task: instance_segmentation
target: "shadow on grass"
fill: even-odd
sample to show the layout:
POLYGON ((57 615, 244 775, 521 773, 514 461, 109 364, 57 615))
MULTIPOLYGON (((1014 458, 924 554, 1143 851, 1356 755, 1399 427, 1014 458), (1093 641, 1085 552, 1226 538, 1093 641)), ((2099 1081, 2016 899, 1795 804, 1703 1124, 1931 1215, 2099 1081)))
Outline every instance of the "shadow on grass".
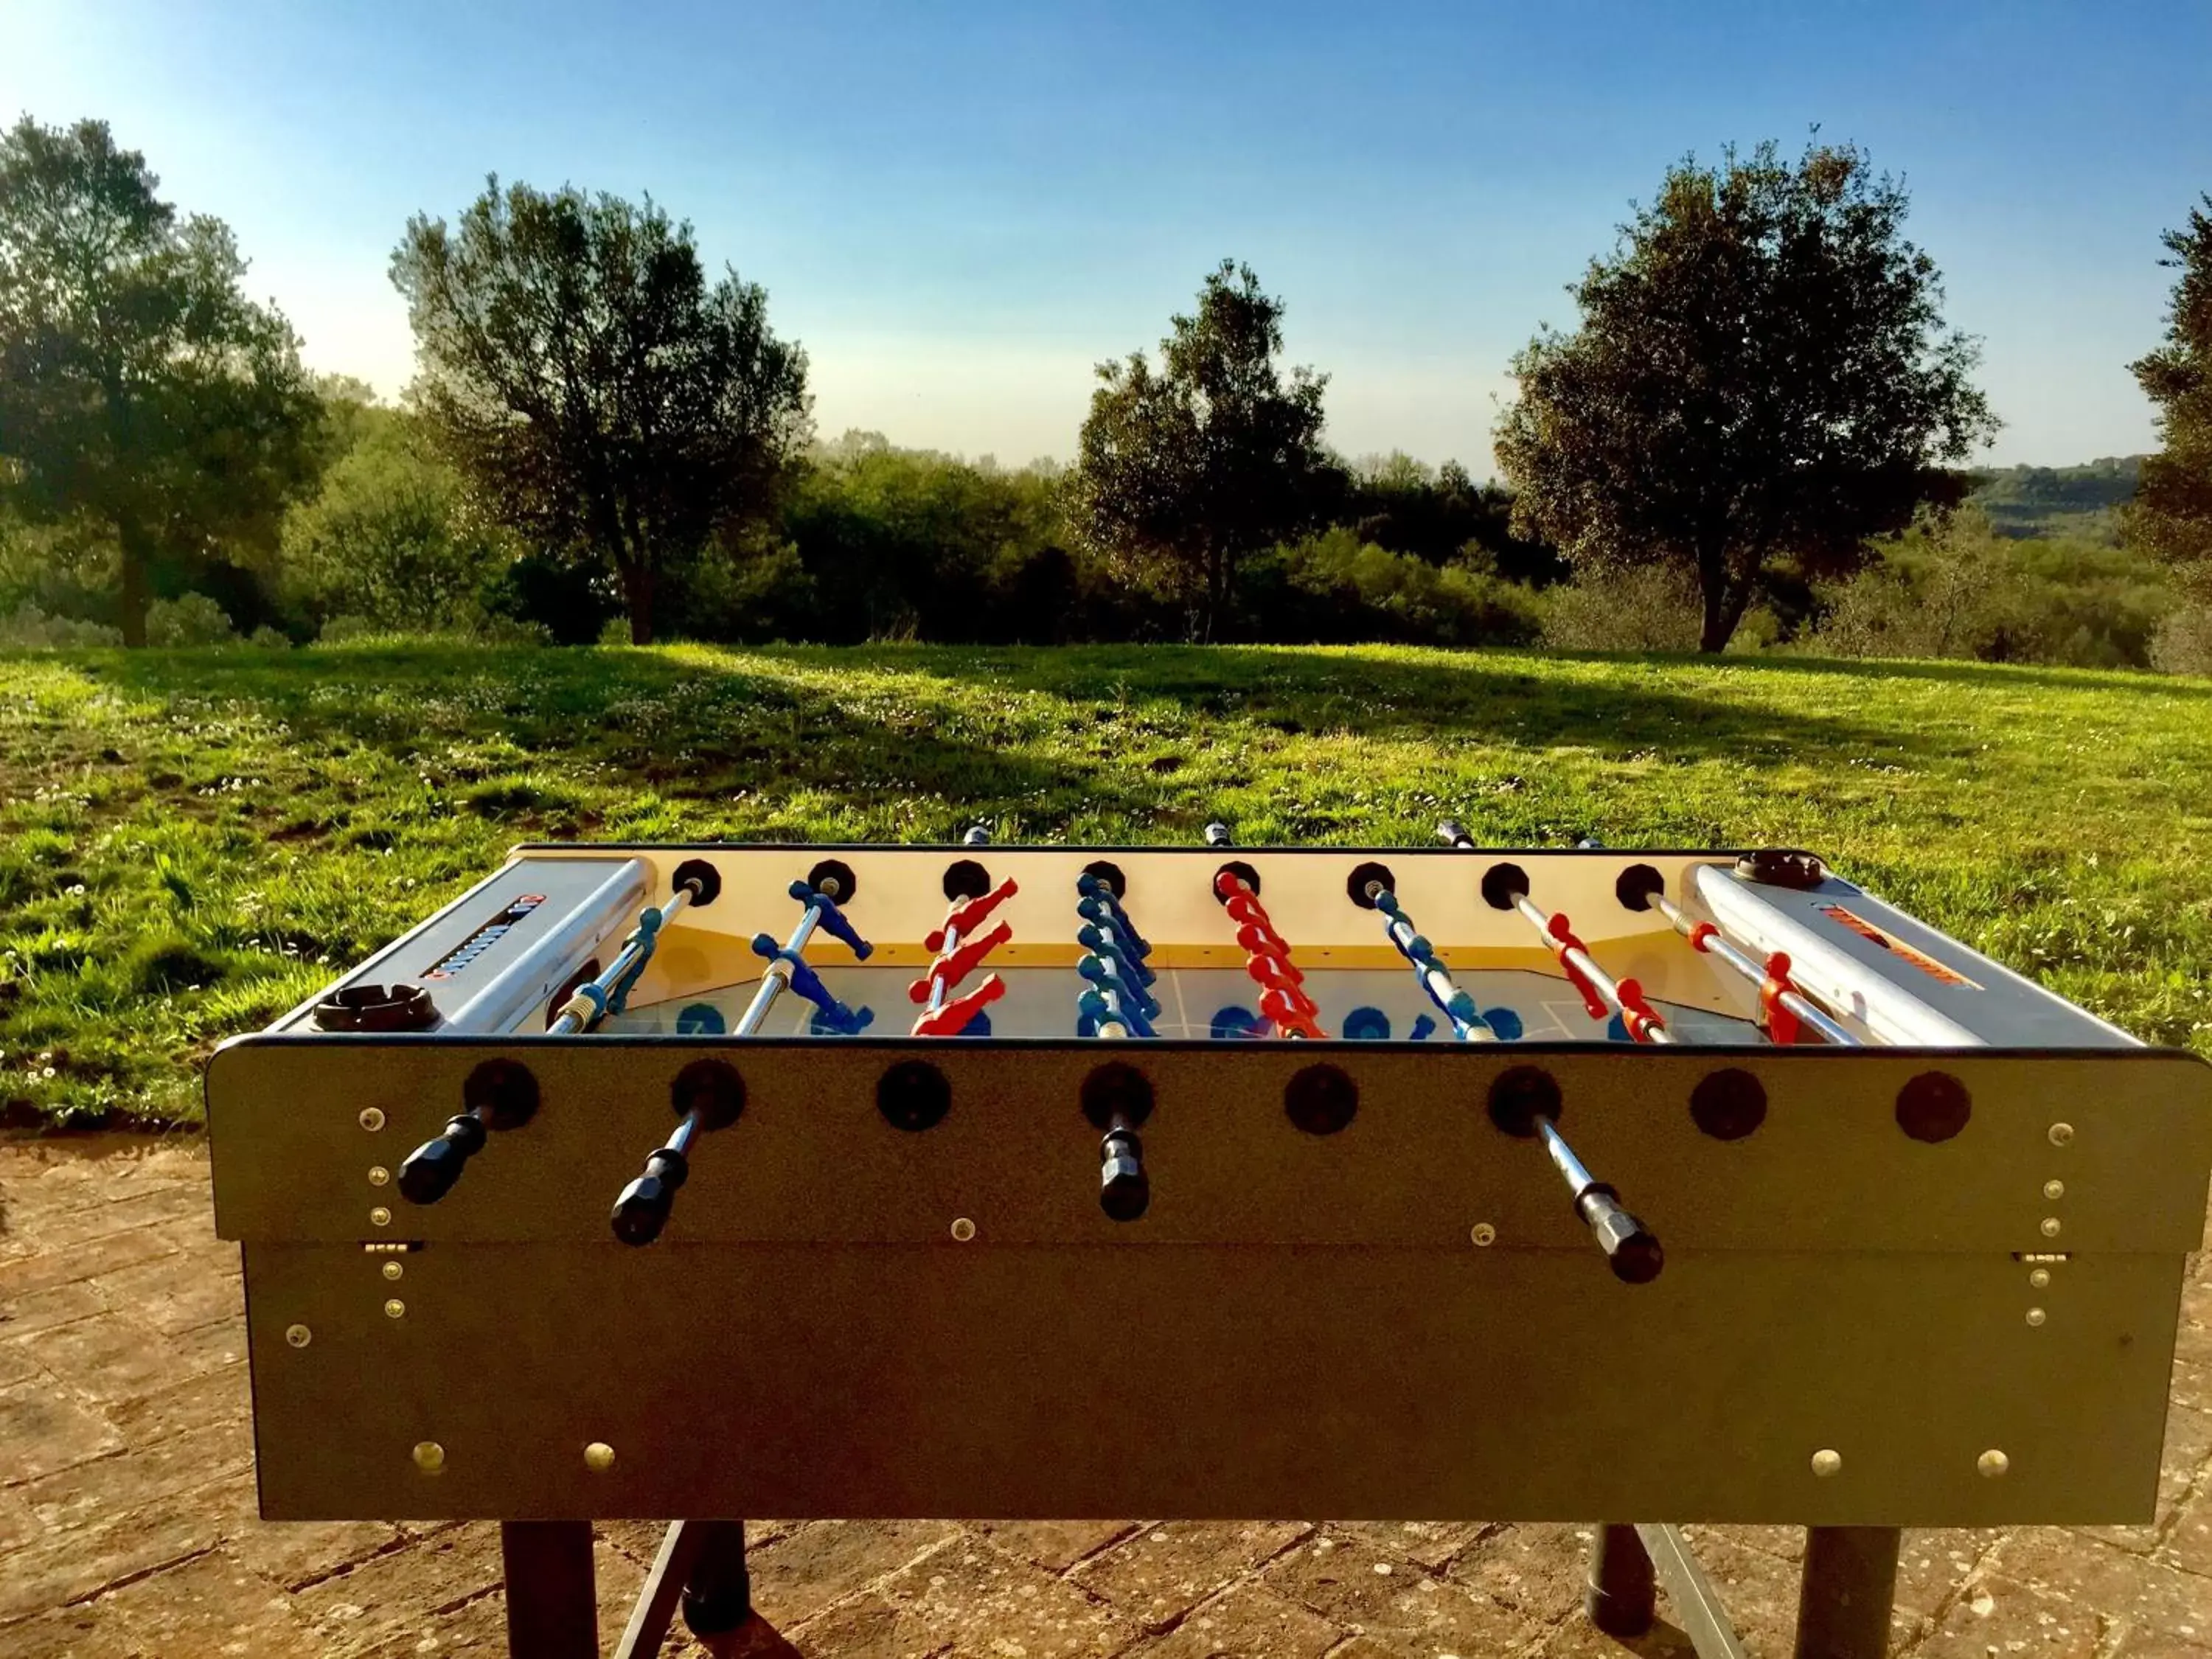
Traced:
MULTIPOLYGON (((590 765, 602 779, 679 800, 726 799, 740 790, 818 791, 852 803, 905 793, 937 794, 975 811, 1127 811, 1145 805, 1104 763, 1042 756, 1023 747, 954 736, 923 720, 876 720, 793 678, 756 671, 735 653, 702 663, 650 653, 422 647, 257 655, 236 651, 193 653, 188 678, 174 653, 103 653, 84 667, 104 684, 150 699, 246 705, 288 732, 288 745, 310 757, 370 750, 393 761, 435 763, 439 749, 457 743, 499 743, 550 757, 563 773, 590 765)), ((495 785, 486 787, 490 816, 504 816, 495 785)))
MULTIPOLYGON (((1022 649, 887 648, 855 653, 873 666, 1092 703, 1162 699, 1200 716, 1232 717, 1288 733, 1353 732, 1401 740, 1479 736, 1526 747, 1582 747, 1614 757, 1647 753, 1699 758, 1814 750, 1862 757, 1878 751, 1911 752, 1921 746, 1909 729, 1853 719, 1845 708, 1784 707, 1734 687, 1728 695, 1702 696, 1660 681, 1623 684, 1620 659, 1588 658, 1617 670, 1601 684, 1558 673, 1553 659, 1492 651, 1406 657, 1270 647, 1172 647, 1022 649)), ((821 663, 828 653, 793 653, 821 663)))
POLYGON ((2061 668, 1975 662, 1886 659, 1850 659, 1775 654, 1748 659, 1724 659, 1726 663, 1786 674, 1878 681, 1945 682, 1989 692, 2021 686, 2075 692, 2104 691, 2212 699, 2212 682, 2131 669, 2061 668))

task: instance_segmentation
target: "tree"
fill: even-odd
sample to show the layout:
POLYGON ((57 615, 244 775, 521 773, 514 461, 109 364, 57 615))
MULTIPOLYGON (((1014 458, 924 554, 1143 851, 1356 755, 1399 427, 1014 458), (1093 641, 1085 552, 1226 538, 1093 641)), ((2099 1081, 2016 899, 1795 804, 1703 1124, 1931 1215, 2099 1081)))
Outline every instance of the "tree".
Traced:
POLYGON ((239 286, 246 267, 226 225, 208 216, 182 218, 155 193, 159 183, 139 153, 117 149, 106 123, 86 120, 67 130, 44 128, 26 116, 0 139, 0 501, 28 521, 93 530, 118 565, 118 617, 126 644, 143 646, 156 562, 191 562, 273 548, 282 505, 313 477, 319 459, 320 404, 298 358, 297 341, 280 313, 247 301, 239 286))
POLYGON ((495 178, 450 233, 445 222, 416 216, 392 258, 392 277, 409 302, 420 365, 412 395, 441 448, 504 522, 547 549, 597 565, 619 580, 635 642, 653 640, 656 582, 691 561, 725 519, 757 509, 810 433, 805 353, 769 330, 765 290, 728 272, 709 287, 688 223, 674 223, 648 198, 641 206, 568 187, 549 196, 519 183, 501 193, 495 178))
POLYGON ((2185 229, 2166 232, 2161 240, 2171 256, 2160 264, 2179 270, 2168 314, 2165 343, 2130 367, 2157 410, 2162 450, 2143 460, 2137 493, 2124 518, 2129 541, 2174 566, 2199 587, 2212 587, 2212 194, 2191 209, 2185 229))
POLYGON ((1072 493, 1076 522, 1097 546, 1137 572, 1164 574, 1202 636, 1211 638, 1231 602, 1239 559, 1308 527, 1332 464, 1320 446, 1325 378, 1304 367, 1280 371, 1282 303, 1262 292, 1251 269, 1227 260, 1205 279, 1195 315, 1175 315, 1156 370, 1141 353, 1097 367, 1099 380, 1082 432, 1072 493))
POLYGON ((413 416, 349 398, 342 405, 356 440, 325 473, 317 494, 291 507, 283 526, 283 584, 319 623, 338 616, 352 616, 381 629, 425 633, 467 626, 481 614, 484 592, 515 554, 504 534, 475 514, 457 474, 424 450, 413 416))
POLYGON ((1793 167, 1768 143, 1743 161, 1731 149, 1716 170, 1686 159, 1666 174, 1656 206, 1637 210, 1611 257, 1594 260, 1574 293, 1583 321, 1571 335, 1545 329, 1512 361, 1520 395, 1504 413, 1494 445, 1502 472, 1516 490, 1516 526, 1556 544, 1578 568, 1669 562, 1695 574, 1702 597, 1701 649, 1718 652, 1732 635, 1771 560, 1790 554, 1809 572, 1844 572, 1862 560, 1869 538, 1905 529, 1922 503, 1954 503, 1967 483, 1954 468, 1999 426, 1969 376, 1979 360, 1977 343, 1942 324, 1941 278, 1931 259, 1901 234, 1909 202, 1901 181, 1873 175, 1862 151, 1812 143, 1793 167))

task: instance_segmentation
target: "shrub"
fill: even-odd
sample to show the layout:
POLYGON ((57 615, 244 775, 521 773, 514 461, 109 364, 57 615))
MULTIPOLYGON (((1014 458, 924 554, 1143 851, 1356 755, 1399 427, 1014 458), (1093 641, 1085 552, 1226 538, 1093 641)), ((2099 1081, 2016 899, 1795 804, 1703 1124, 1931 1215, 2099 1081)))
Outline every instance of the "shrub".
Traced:
POLYGON ((1539 601, 1530 589, 1500 579, 1489 556, 1475 549, 1442 566, 1362 541, 1353 531, 1340 526, 1304 540, 1279 547, 1249 562, 1243 574, 1243 631, 1268 640, 1328 641, 1376 641, 1446 646, 1527 643, 1540 632, 1539 601))
POLYGON ((352 642, 380 635, 386 632, 366 617, 347 614, 334 617, 324 623, 317 636, 317 642, 333 645, 352 642))
POLYGON ((1875 562, 1850 579, 1820 589, 1822 613, 1807 641, 1815 649, 1838 655, 1943 657, 2087 666, 2146 666, 2151 663, 2153 638, 2176 601, 2164 574, 2140 553, 2081 541, 2010 539, 1996 533, 1985 517, 1970 508, 1943 526, 1923 526, 1881 546, 1875 562))
POLYGON ((283 526, 284 586, 312 616, 356 616, 394 633, 431 633, 465 627, 483 589, 512 558, 514 550, 505 536, 471 509, 455 472, 423 453, 409 418, 394 410, 364 410, 365 428, 352 449, 328 470, 318 495, 290 509, 283 526))
POLYGON ((0 617, 0 649, 69 649, 120 646, 122 640, 119 629, 67 617, 48 615, 35 605, 26 604, 7 616, 0 617))
POLYGON ((263 624, 253 630, 247 639, 247 644, 257 648, 272 650, 287 650, 291 648, 292 641, 289 635, 270 625, 263 624))
POLYGON ((1672 567, 1645 565, 1610 571, 1587 571, 1570 584, 1547 592, 1542 635, 1544 644, 1556 649, 1582 651, 1686 652, 1697 650, 1701 637, 1702 606, 1695 579, 1672 567))
POLYGON ((147 643, 155 647, 187 647, 223 644, 234 641, 237 637, 228 616, 216 602, 204 594, 187 592, 173 600, 156 600, 148 608, 147 643))
POLYGON ((2212 678, 2212 602, 2196 600, 2178 607, 2160 623, 2149 650, 2151 665, 2167 673, 2212 678))

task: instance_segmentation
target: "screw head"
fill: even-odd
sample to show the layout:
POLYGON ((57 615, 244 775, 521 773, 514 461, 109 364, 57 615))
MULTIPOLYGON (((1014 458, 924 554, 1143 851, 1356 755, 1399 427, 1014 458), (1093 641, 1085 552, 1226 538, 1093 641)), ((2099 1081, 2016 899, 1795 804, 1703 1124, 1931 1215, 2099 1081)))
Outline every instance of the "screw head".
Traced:
POLYGON ((2048 1139, 2054 1146, 2063 1146, 2069 1145, 2074 1137, 2075 1131, 2071 1124, 2061 1121, 2053 1123, 2049 1128, 2048 1139))
POLYGON ((604 1472, 611 1468, 616 1461, 615 1449, 607 1443, 594 1441, 585 1447, 583 1454, 584 1462, 587 1468, 594 1472, 604 1472))
POLYGON ((2009 1460, 2002 1449, 1991 1449, 1983 1452, 1977 1460, 1977 1468, 1984 1477, 1992 1479, 2002 1476, 2008 1470, 2009 1460))
POLYGON ((405 1312, 405 1305, 403 1300, 395 1297, 386 1300, 383 1305, 383 1310, 387 1317, 397 1319, 403 1317, 405 1312))
POLYGON ((2056 1237, 2061 1233, 2063 1224, 2058 1217, 2046 1217, 2039 1223, 2039 1230, 2043 1236, 2048 1237, 2056 1237))
POLYGON ((312 1331, 305 1323, 295 1323, 288 1327, 285 1334, 285 1339, 289 1344, 295 1348, 304 1348, 312 1341, 312 1331))
POLYGON ((2045 1310, 2039 1307, 2032 1307, 2026 1311, 2026 1322, 2032 1328, 2039 1328, 2045 1323, 2047 1316, 2045 1310))
POLYGON ((2064 1183, 2061 1181, 2054 1179, 2045 1182, 2043 1188, 2043 1194, 2047 1200, 2057 1200, 2063 1196, 2065 1190, 2064 1183))
POLYGON ((1478 1248, 1486 1248, 1494 1243, 1497 1236, 1497 1230, 1493 1224, 1486 1222, 1477 1224, 1471 1229, 1470 1237, 1473 1243, 1478 1248))
POLYGON ((2033 1288, 2039 1289, 2047 1288, 2051 1282, 2051 1276, 2048 1268, 2043 1267, 2036 1267, 2030 1272, 2029 1283, 2033 1288))
POLYGON ((972 1219, 964 1216, 954 1218, 950 1229, 951 1237, 957 1242, 966 1243, 973 1240, 976 1232, 975 1224, 972 1219))
POLYGON ((392 1218, 392 1213, 388 1207, 380 1206, 371 1208, 368 1218, 373 1225, 379 1227, 389 1226, 392 1218))
POLYGON ((363 1129, 371 1133, 380 1131, 386 1122, 386 1115, 380 1108, 370 1107, 362 1110, 358 1116, 358 1121, 363 1129))
POLYGON ((1843 1462, 1840 1453, 1833 1449, 1821 1449, 1814 1453, 1810 1461, 1812 1471, 1817 1478, 1830 1478, 1840 1472, 1843 1462))
POLYGON ((370 1185, 380 1187, 387 1184, 391 1178, 389 1169, 381 1165, 370 1166, 367 1174, 370 1185))
POLYGON ((424 1441, 416 1443, 412 1449, 411 1455, 416 1465, 425 1473, 434 1474, 442 1469, 446 1460, 445 1449, 440 1443, 434 1441, 424 1441))
POLYGON ((385 1261, 381 1267, 382 1275, 386 1279, 396 1281, 403 1277, 404 1269, 403 1264, 397 1259, 385 1261))

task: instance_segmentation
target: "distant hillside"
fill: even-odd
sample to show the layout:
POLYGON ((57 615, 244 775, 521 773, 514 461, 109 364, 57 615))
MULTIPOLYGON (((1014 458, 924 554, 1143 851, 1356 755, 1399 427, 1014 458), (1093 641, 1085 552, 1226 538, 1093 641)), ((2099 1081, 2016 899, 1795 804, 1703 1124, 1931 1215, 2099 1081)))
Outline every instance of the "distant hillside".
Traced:
POLYGON ((2069 535, 2117 543, 2119 509, 2136 491, 2142 456, 2100 459, 2084 465, 2056 468, 2025 465, 1980 472, 1981 483, 1969 499, 1986 510, 1999 532, 2014 538, 2069 535))

